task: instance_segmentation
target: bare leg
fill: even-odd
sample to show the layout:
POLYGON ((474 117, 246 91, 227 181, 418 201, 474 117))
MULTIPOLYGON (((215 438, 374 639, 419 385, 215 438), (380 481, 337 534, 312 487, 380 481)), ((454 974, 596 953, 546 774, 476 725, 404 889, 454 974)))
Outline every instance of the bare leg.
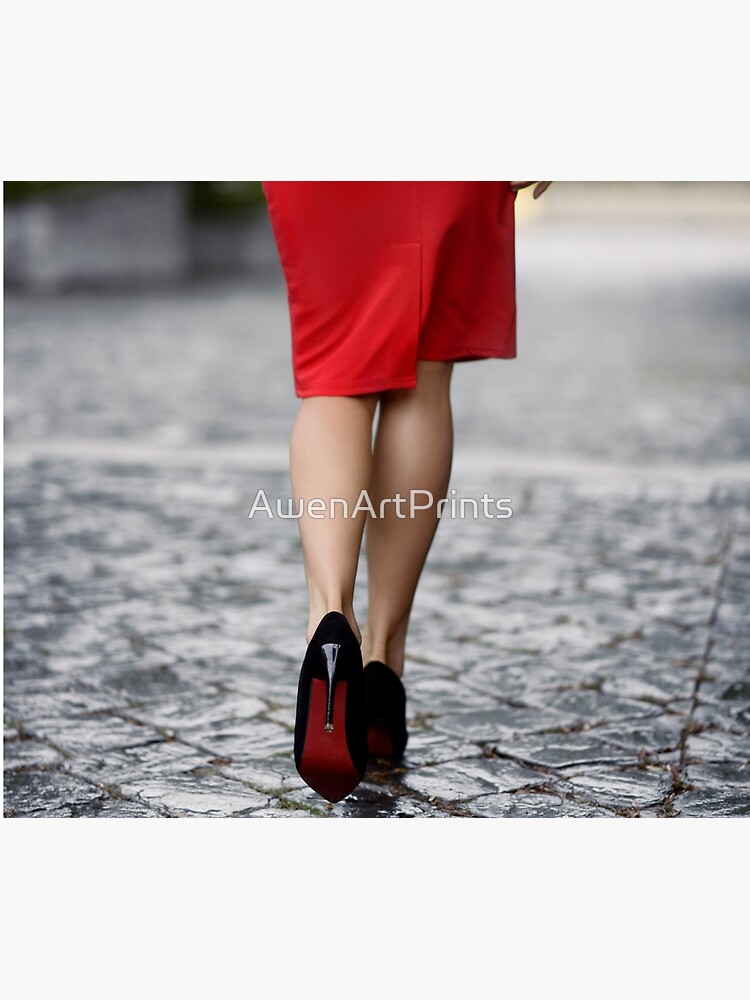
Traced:
POLYGON ((305 511, 298 521, 303 552, 309 604, 308 643, 320 620, 327 612, 335 610, 345 614, 359 640, 361 636, 353 611, 353 596, 363 530, 368 513, 365 509, 353 517, 345 517, 341 504, 335 504, 330 517, 329 501, 333 498, 346 499, 349 515, 355 506, 362 490, 369 490, 372 462, 372 424, 378 396, 372 394, 350 397, 317 396, 302 399, 293 427, 290 444, 290 474, 295 510, 302 497, 305 511), (319 519, 309 517, 306 503, 313 498, 325 501, 324 516, 319 519))
MULTIPOLYGON (((410 613, 418 582, 438 524, 436 504, 446 494, 450 478, 453 448, 453 429, 450 396, 451 362, 419 361, 417 368, 417 388, 387 391, 381 395, 380 412, 375 444, 370 498, 378 516, 382 498, 395 498, 398 493, 407 499, 402 511, 408 516, 399 519, 394 504, 385 504, 384 517, 368 518, 366 537, 368 569, 369 603, 362 644, 363 662, 376 659, 386 663, 400 677, 403 671, 405 643, 410 613), (410 490, 429 490, 433 497, 432 506, 410 518, 408 504, 410 490)), ((416 495, 416 503, 426 502, 426 498, 416 495)))

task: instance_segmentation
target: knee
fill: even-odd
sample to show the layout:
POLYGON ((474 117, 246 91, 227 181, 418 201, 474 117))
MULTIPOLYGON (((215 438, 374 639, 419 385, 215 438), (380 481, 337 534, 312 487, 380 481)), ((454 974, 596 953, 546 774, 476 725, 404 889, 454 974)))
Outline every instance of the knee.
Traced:
POLYGON ((444 394, 449 390, 453 369, 453 362, 418 360, 417 365, 417 391, 444 394))
POLYGON ((388 390, 382 394, 382 404, 398 403, 403 405, 410 403, 420 405, 422 401, 449 401, 450 387, 453 366, 453 362, 417 360, 417 385, 413 388, 388 390))

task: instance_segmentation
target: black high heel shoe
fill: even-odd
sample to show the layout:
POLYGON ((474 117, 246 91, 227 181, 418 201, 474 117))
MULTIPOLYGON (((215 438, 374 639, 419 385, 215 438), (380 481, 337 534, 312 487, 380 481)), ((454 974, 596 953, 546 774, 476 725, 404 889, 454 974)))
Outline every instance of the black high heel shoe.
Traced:
POLYGON ((322 618, 308 646, 299 677, 294 740, 295 765, 299 774, 308 785, 330 802, 338 802, 353 791, 365 775, 367 763, 367 739, 364 712, 364 684, 361 651, 358 641, 346 617, 339 612, 331 611, 322 618))
POLYGON ((400 758, 404 751, 408 738, 406 723, 406 694, 401 680, 387 665, 380 661, 370 661, 364 669, 365 701, 368 752, 371 756, 400 758))

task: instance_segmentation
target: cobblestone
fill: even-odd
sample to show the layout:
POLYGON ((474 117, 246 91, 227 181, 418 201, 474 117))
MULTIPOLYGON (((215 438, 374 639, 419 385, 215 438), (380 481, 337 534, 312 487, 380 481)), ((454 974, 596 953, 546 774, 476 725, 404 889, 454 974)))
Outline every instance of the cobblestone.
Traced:
MULTIPOLYGON (((572 234, 578 267, 591 264, 589 282, 572 281, 570 260, 552 253, 568 225, 558 221, 553 236, 542 227, 519 237, 519 360, 458 367, 454 395, 458 444, 452 484, 460 497, 513 497, 512 519, 445 519, 438 531, 413 611, 406 671, 410 741, 398 767, 374 760, 357 791, 331 809, 297 777, 292 755, 295 696, 306 621, 304 577, 295 521, 246 516, 259 487, 272 502, 289 494, 285 444, 294 410, 283 290, 277 276, 256 285, 218 282, 169 293, 8 297, 6 323, 5 815, 37 817, 705 817, 750 815, 750 415, 747 275, 737 272, 737 234, 711 242, 716 254, 690 255, 686 234, 661 233, 659 247, 674 249, 670 267, 655 273, 612 233, 572 234), (595 255, 605 237, 609 263, 626 262, 613 276, 595 255)), ((364 592, 359 590, 355 610, 364 617, 364 592)))

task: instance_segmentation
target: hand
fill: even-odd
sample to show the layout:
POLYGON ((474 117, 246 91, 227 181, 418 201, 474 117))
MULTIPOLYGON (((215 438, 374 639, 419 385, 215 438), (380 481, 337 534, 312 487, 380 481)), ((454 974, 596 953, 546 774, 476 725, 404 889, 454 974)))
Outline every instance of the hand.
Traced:
POLYGON ((522 188, 529 186, 536 183, 536 186, 533 193, 533 198, 536 199, 551 185, 551 181, 538 182, 530 181, 526 181, 524 182, 510 182, 511 190, 516 192, 522 188))

